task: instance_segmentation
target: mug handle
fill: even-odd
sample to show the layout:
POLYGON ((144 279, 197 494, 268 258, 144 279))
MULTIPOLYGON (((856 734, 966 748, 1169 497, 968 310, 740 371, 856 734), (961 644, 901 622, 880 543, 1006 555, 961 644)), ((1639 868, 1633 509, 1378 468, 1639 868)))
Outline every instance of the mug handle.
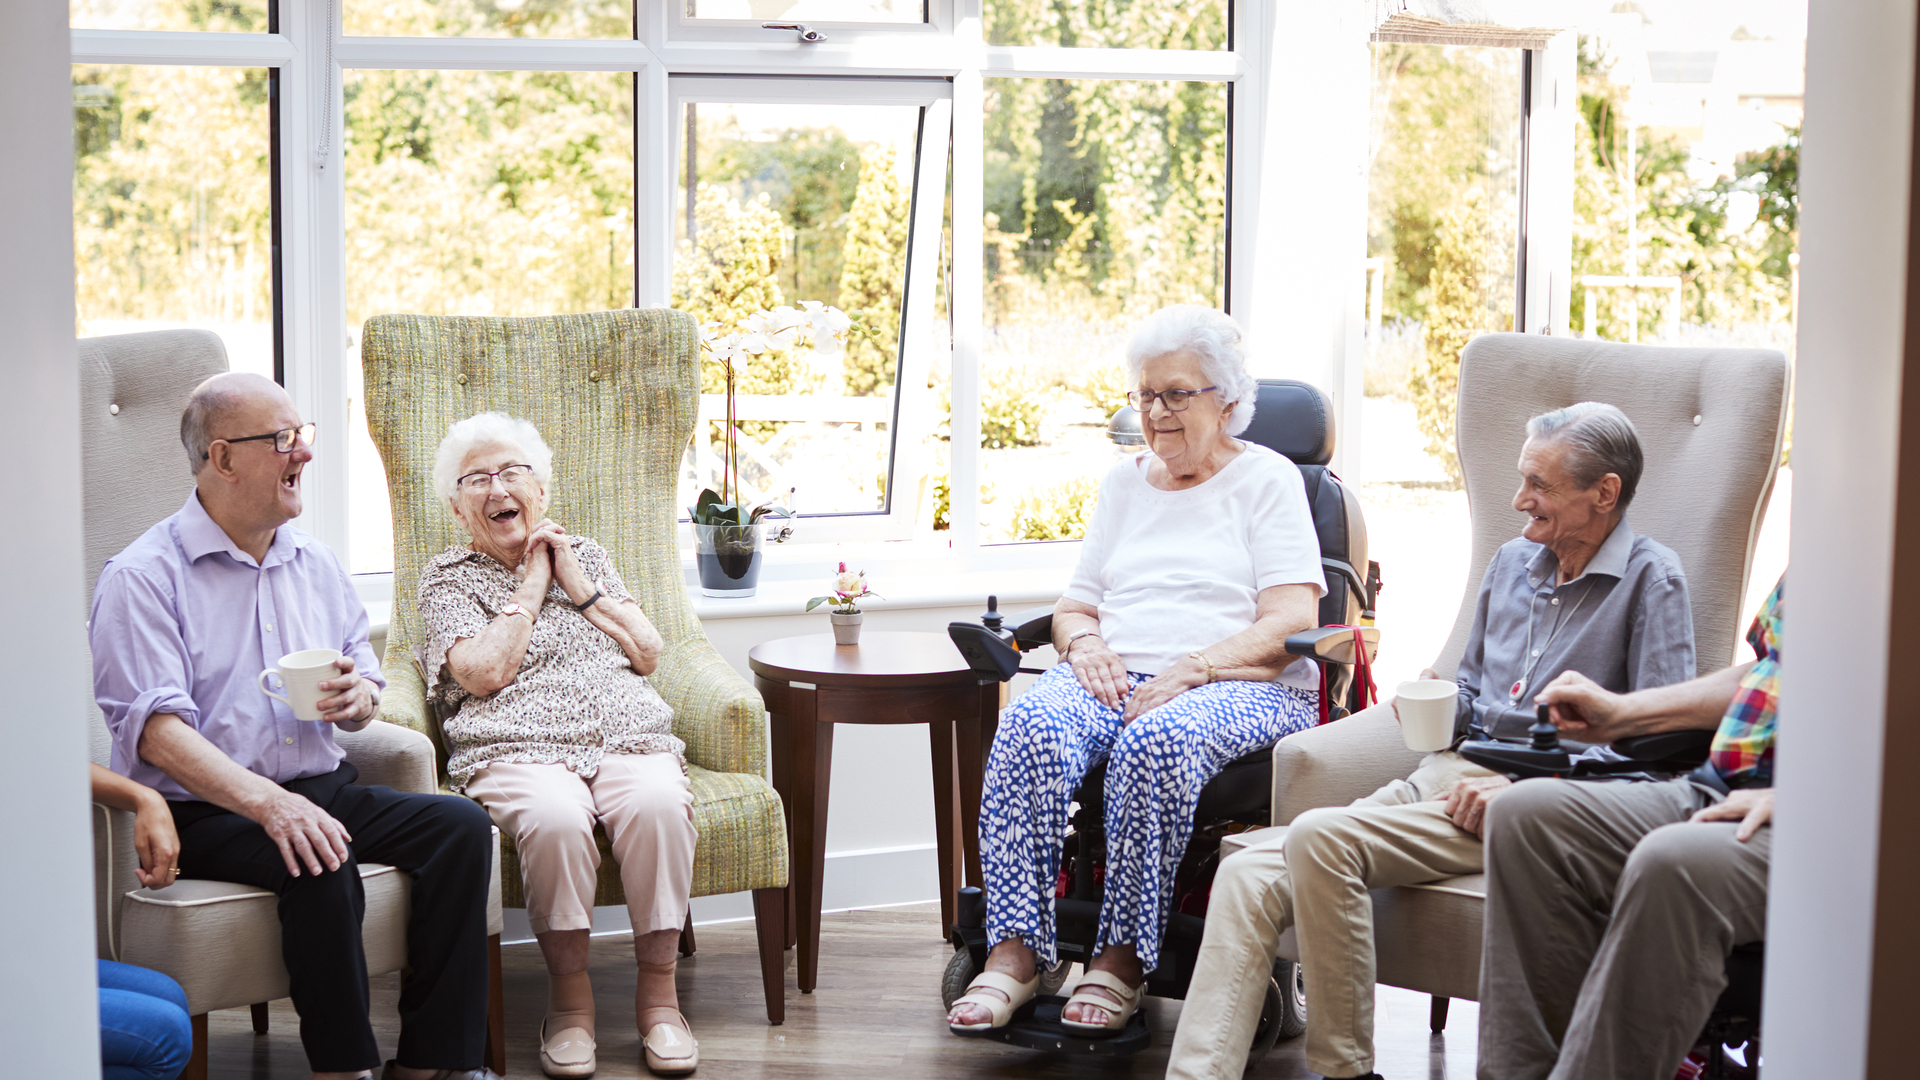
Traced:
POLYGON ((270 677, 278 679, 280 674, 277 669, 269 668, 263 670, 258 676, 257 681, 261 690, 268 696, 287 704, 291 709, 293 705, 288 698, 274 692, 268 688, 267 681, 270 677))

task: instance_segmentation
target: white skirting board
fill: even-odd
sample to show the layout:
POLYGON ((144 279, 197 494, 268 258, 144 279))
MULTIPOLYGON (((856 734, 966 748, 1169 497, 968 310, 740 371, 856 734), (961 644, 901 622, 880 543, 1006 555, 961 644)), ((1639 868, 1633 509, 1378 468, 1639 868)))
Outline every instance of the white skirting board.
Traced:
MULTIPOLYGON (((883 907, 936 901, 939 895, 936 848, 931 844, 827 853, 822 911, 883 907)), ((750 892, 695 898, 691 909, 696 926, 743 920, 753 918, 750 892)), ((625 907, 598 907, 594 911, 593 934, 597 936, 628 933, 632 929, 625 907)), ((509 944, 533 941, 525 909, 505 909, 502 943, 509 944)))

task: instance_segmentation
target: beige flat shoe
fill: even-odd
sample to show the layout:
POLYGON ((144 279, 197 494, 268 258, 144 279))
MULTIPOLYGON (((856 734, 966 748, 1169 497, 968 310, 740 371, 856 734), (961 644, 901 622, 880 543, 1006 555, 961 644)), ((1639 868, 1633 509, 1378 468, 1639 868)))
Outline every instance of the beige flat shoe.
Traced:
POLYGON ((964 1005, 979 1006, 989 1013, 988 1022, 972 1024, 950 1024, 950 1030, 956 1033, 990 1030, 1004 1027, 1018 1008, 1035 997, 1039 986, 1039 971, 1024 983, 1000 972, 983 971, 973 979, 964 995, 953 1002, 952 1008, 956 1009, 964 1005), (998 991, 998 994, 981 993, 982 990, 998 991))
POLYGON ((541 1026, 540 1064, 544 1073, 559 1080, 589 1077, 597 1071, 596 1042, 583 1027, 566 1027, 549 1038, 544 1020, 541 1026))
POLYGON ((1094 1035, 1110 1035, 1122 1031, 1144 997, 1144 986, 1130 987, 1117 976, 1096 969, 1086 971, 1067 1004, 1080 1004, 1099 1008, 1107 1014, 1106 1023, 1090 1023, 1065 1019, 1063 1006, 1062 1025, 1068 1029, 1094 1035), (1087 992, 1081 989, 1089 985, 1101 987, 1113 993, 1118 1002, 1100 994, 1087 992))
POLYGON ((643 1033, 643 1054, 645 1065, 657 1076, 683 1076, 691 1073, 698 1067, 698 1045, 683 1014, 676 1009, 654 1008, 646 1011, 652 1015, 669 1014, 677 1023, 661 1022, 652 1024, 643 1033))

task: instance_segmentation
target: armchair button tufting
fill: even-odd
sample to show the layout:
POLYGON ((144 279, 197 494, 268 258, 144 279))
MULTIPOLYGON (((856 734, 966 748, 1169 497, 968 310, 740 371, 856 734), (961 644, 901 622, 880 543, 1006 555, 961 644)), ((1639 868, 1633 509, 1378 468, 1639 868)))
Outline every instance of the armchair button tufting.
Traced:
POLYGON ((597 382, 600 378, 600 373, 596 370, 590 370, 588 374, 589 381, 597 382))
POLYGON ((463 372, 458 374, 456 380, 457 384, 464 385, 467 383, 468 379, 467 375, 463 372))

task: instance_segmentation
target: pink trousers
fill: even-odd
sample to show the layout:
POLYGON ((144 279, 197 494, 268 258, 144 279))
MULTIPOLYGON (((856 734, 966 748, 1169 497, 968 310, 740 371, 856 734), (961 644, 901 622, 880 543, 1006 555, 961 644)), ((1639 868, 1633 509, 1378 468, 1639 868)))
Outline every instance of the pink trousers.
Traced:
POLYGON ((634 933, 682 929, 687 916, 697 833, 692 821, 692 797, 687 776, 673 753, 605 755, 594 778, 584 778, 561 765, 496 762, 482 768, 465 790, 486 808, 497 825, 514 837, 523 874, 529 921, 534 933, 590 929, 600 855, 592 834, 596 820, 604 825, 619 868, 634 933))

